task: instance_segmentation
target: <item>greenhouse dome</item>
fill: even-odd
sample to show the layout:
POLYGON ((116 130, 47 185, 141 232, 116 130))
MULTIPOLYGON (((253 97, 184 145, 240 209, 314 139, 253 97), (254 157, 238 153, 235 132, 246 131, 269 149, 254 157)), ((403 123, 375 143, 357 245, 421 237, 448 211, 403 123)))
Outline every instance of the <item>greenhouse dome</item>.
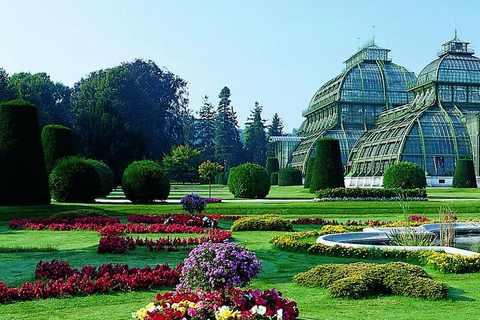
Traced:
POLYGON ((409 90, 413 95, 413 100, 408 104, 382 113, 373 129, 368 131, 360 138, 352 149, 347 164, 347 178, 349 186, 375 186, 381 184, 381 176, 390 165, 399 161, 410 161, 416 163, 426 172, 428 184, 432 186, 450 185, 454 171, 456 160, 462 158, 474 159, 477 173, 478 169, 478 115, 480 111, 480 59, 474 56, 467 43, 456 38, 444 44, 438 58, 426 66, 420 73, 416 81, 409 90))
POLYGON ((324 84, 315 94, 302 114, 306 119, 302 124, 297 134, 301 136, 302 140, 292 155, 291 167, 305 171, 308 158, 314 155, 316 141, 322 137, 331 137, 339 140, 343 163, 346 164, 349 153, 358 139, 363 135, 366 130, 373 128, 380 113, 407 103, 411 100, 412 93, 407 92, 407 85, 415 82, 415 75, 403 67, 393 63, 388 56, 390 50, 382 48, 376 45, 374 40, 370 40, 353 55, 345 61, 346 67, 342 73, 324 84))

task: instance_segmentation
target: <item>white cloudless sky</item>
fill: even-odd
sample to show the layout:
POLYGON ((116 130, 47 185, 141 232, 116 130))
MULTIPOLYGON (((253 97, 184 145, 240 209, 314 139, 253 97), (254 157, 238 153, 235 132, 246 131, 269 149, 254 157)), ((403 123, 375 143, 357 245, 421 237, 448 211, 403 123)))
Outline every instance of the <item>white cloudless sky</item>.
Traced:
POLYGON ((191 109, 198 110, 204 95, 208 95, 211 102, 217 105, 219 92, 225 86, 230 87, 232 104, 238 113, 238 120, 242 128, 256 100, 264 107, 263 117, 270 120, 275 111, 281 116, 288 132, 299 127, 303 120, 301 114, 318 88, 343 70, 345 60, 357 51, 358 46, 375 35, 377 45, 393 50, 389 53, 394 63, 402 65, 418 74, 424 66, 434 59, 442 44, 454 37, 454 29, 458 28, 458 38, 480 47, 480 0, 401 0, 366 1, 358 0, 267 0, 263 1, 239 0, 0 0, 0 66, 11 75, 18 72, 47 72, 52 80, 70 86, 93 71, 109 68, 137 58, 150 59, 188 81, 191 109))

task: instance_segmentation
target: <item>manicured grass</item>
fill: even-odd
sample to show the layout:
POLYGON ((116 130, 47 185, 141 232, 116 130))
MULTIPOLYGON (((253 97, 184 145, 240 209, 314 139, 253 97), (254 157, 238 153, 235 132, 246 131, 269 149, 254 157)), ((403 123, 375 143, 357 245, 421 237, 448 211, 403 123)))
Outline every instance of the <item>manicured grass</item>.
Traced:
MULTIPOLYGON (((291 279, 296 274, 323 263, 347 263, 360 260, 319 256, 274 250, 267 240, 279 232, 233 232, 233 241, 255 251, 263 263, 264 269, 259 278, 252 283, 252 288, 269 289, 274 287, 299 303, 301 319, 426 319, 434 316, 443 319, 474 319, 478 317, 478 302, 480 298, 480 274, 467 274, 463 275, 443 274, 431 269, 426 269, 438 280, 447 283, 452 290, 447 301, 432 301, 392 296, 382 296, 359 300, 337 299, 329 297, 324 288, 305 288, 293 283, 291 279)), ((0 280, 11 286, 17 286, 26 281, 34 281, 33 275, 37 261, 64 260, 76 268, 86 265, 99 265, 105 263, 120 263, 140 267, 166 262, 172 265, 178 264, 187 256, 188 252, 150 252, 142 247, 122 255, 108 254, 100 255, 96 251, 100 234, 90 231, 46 231, 8 230, 8 223, 12 218, 46 217, 54 213, 88 206, 110 210, 110 216, 117 216, 125 223, 127 214, 142 213, 157 214, 182 212, 178 203, 147 205, 88 204, 54 204, 47 206, 19 207, 0 207, 0 248, 26 247, 32 249, 46 247, 56 248, 54 252, 12 252, 0 253, 0 280)), ((406 214, 417 214, 437 219, 440 205, 449 204, 460 218, 480 218, 480 201, 464 201, 410 202, 406 213, 399 202, 327 202, 323 203, 282 201, 278 202, 227 202, 216 204, 209 204, 207 212, 236 215, 257 215, 273 213, 292 219, 302 217, 320 217, 331 220, 395 220, 404 219, 406 214)), ((12 303, 0 306, 0 319, 131 319, 130 313, 144 306, 155 298, 156 290, 93 295, 88 297, 70 297, 12 303)), ((312 196, 299 187, 276 187, 271 190, 278 198, 312 196)), ((431 192, 441 197, 447 195, 452 198, 473 199, 474 191, 464 189, 452 191, 446 190, 431 192)), ((178 198, 194 190, 208 193, 208 186, 179 185, 174 194, 178 198)), ((218 187, 212 195, 226 200, 225 187, 218 187)), ((312 230, 319 227, 310 225, 294 225, 295 231, 312 230)), ((233 221, 220 221, 221 229, 228 229, 233 221)), ((158 237, 158 235, 138 235, 142 237, 158 237)))

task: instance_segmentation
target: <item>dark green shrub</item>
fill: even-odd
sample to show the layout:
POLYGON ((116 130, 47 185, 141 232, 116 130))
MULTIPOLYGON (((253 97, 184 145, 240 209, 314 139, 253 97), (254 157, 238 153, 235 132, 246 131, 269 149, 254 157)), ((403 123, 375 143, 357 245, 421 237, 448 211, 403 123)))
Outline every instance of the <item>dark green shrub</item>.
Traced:
POLYGON ((292 231, 293 227, 291 221, 287 220, 275 215, 265 215, 261 217, 247 217, 241 218, 235 221, 231 227, 231 231, 245 231, 249 230, 258 231, 292 231))
POLYGON ((400 196, 405 200, 414 198, 419 199, 423 199, 427 198, 427 194, 426 189, 422 188, 416 189, 401 189, 395 188, 391 189, 377 188, 336 188, 332 189, 323 189, 318 191, 317 196, 319 199, 326 198, 366 198, 364 199, 373 198, 385 198, 387 199, 396 198, 400 196))
POLYGON ((134 203, 150 203, 156 200, 163 200, 167 199, 170 192, 170 181, 164 174, 160 165, 156 162, 148 160, 143 160, 134 162, 127 167, 122 178, 122 187, 126 197, 134 203))
POLYGON ((477 188, 477 182, 474 167, 473 160, 469 159, 461 159, 457 160, 453 178, 452 187, 455 188, 477 188))
POLYGON ((278 185, 278 172, 272 172, 270 178, 270 184, 273 185, 278 185))
POLYGON ((234 168, 231 168, 228 180, 229 191, 237 198, 264 198, 268 195, 270 188, 270 178, 264 168, 258 164, 246 163, 234 168))
POLYGON ((68 218, 73 219, 87 217, 108 217, 106 211, 99 209, 90 208, 86 209, 79 209, 61 212, 56 213, 50 216, 53 218, 68 218))
POLYGON ((279 170, 279 162, 277 157, 268 157, 266 160, 266 164, 265 168, 267 172, 268 175, 270 176, 272 172, 278 172, 279 170))
POLYGON ((60 159, 75 155, 74 147, 73 132, 70 128, 60 125, 46 125, 43 129, 41 135, 46 168, 48 174, 52 171, 55 166, 57 161, 60 159))
POLYGON ((327 292, 333 297, 342 297, 354 299, 360 299, 368 297, 374 293, 374 280, 368 277, 362 276, 354 275, 349 277, 343 278, 336 281, 329 286, 328 285, 327 292))
POLYGON ((105 197, 109 195, 111 191, 115 186, 114 180, 114 176, 113 172, 110 168, 109 166, 102 162, 97 160, 87 159, 87 161, 91 163, 95 168, 99 176, 100 180, 100 189, 99 193, 97 197, 105 197))
POLYGON ((316 147, 316 151, 311 181, 310 182, 310 192, 315 193, 319 190, 327 188, 332 188, 345 187, 344 183, 342 162, 341 158, 339 141, 332 138, 321 138, 317 140, 316 147))
POLYGON ((36 107, 30 103, 19 100, 12 101, 0 104, 0 205, 42 205, 50 203, 50 195, 48 185, 48 180, 42 148, 41 138, 38 121, 38 116, 36 107))
POLYGON ((285 186, 302 185, 302 173, 300 170, 293 168, 283 168, 285 169, 281 169, 278 173, 278 185, 281 186, 285 186))
POLYGON ((100 178, 94 166, 86 159, 78 157, 67 157, 59 160, 50 175, 49 179, 52 196, 57 202, 77 202, 81 203, 88 202, 93 202, 99 193, 100 187, 100 178))
POLYGON ((383 184, 384 188, 401 188, 405 189, 426 188, 426 180, 425 173, 419 166, 414 163, 410 162, 398 162, 389 167, 385 172, 383 178, 383 184))
POLYGON ((313 171, 315 157, 309 157, 307 162, 307 166, 305 171, 305 175, 304 188, 310 188, 310 186, 312 175, 312 169, 313 171))

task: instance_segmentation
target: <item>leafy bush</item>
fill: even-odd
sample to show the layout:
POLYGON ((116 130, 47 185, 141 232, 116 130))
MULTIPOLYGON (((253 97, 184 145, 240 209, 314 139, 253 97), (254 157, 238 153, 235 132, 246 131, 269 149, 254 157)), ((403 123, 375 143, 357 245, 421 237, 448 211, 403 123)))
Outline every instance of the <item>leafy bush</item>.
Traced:
POLYGON ((231 228, 231 231, 242 231, 251 230, 258 231, 262 230, 275 231, 292 231, 293 229, 291 222, 280 217, 275 215, 265 215, 261 217, 244 217, 239 219, 234 222, 231 228))
POLYGON ((257 277, 262 269, 261 261, 257 260, 255 253, 249 251, 244 247, 231 243, 204 243, 191 251, 189 255, 184 261, 184 266, 181 273, 180 282, 176 289, 199 288, 205 290, 213 290, 225 288, 242 287, 247 286, 253 278, 257 277))
POLYGON ((206 200, 202 197, 196 194, 192 193, 192 194, 185 195, 185 196, 181 198, 180 202, 182 205, 182 209, 187 211, 192 214, 196 212, 199 213, 206 209, 207 204, 206 200))
POLYGON ((311 181, 310 182, 310 192, 315 193, 319 190, 329 188, 345 187, 344 183, 342 162, 341 158, 339 141, 332 138, 321 138, 317 140, 316 147, 316 151, 311 181))
POLYGON ((414 163, 410 162, 398 162, 389 167, 385 172, 383 178, 383 184, 385 188, 400 188, 405 189, 426 188, 426 180, 425 173, 419 166, 414 163))
POLYGON ((278 172, 272 172, 270 178, 270 184, 273 185, 278 185, 278 172))
POLYGON ((283 186, 302 185, 302 173, 299 169, 292 168, 288 167, 290 168, 285 168, 280 170, 278 173, 278 186, 283 186))
POLYGON ((469 159, 461 159, 457 160, 453 178, 452 187, 455 188, 477 188, 477 183, 474 166, 473 160, 469 159))
POLYGON ((257 164, 250 163, 246 163, 231 169, 230 170, 228 185, 230 192, 237 198, 265 198, 269 192, 270 188, 270 178, 264 168, 257 164))
POLYGON ((49 179, 52 196, 57 202, 77 202, 81 203, 86 202, 93 202, 99 193, 100 187, 100 178, 93 164, 83 158, 77 157, 67 157, 59 160, 50 175, 50 179, 49 179))
POLYGON ((79 209, 61 212, 56 213, 51 215, 51 218, 63 218, 74 219, 86 217, 108 217, 107 213, 103 210, 99 209, 87 208, 89 209, 79 209))
POLYGON ((33 104, 20 100, 16 100, 0 104, 0 205, 42 205, 50 203, 50 196, 48 184, 48 177, 45 165, 38 121, 37 109, 33 104))
POLYGON ((393 262, 385 264, 360 263, 329 265, 320 265, 304 273, 297 274, 293 280, 300 285, 305 286, 326 286, 329 294, 334 297, 346 297, 356 299, 364 298, 376 294, 388 293, 405 296, 437 300, 446 298, 449 290, 447 285, 434 280, 420 267, 401 262, 393 262))
POLYGON ((46 125, 43 129, 41 135, 43 149, 45 161, 46 168, 48 173, 52 171, 56 164, 58 160, 64 158, 75 155, 73 135, 72 129, 61 125, 46 125))
POLYGON ((305 175, 304 188, 310 188, 311 179, 312 177, 312 173, 314 165, 315 157, 309 157, 307 162, 307 166, 305 171, 305 175))
POLYGON ((124 172, 122 179, 122 187, 126 197, 134 203, 150 203, 156 200, 166 200, 170 192, 170 182, 164 174, 160 165, 156 162, 148 160, 143 160, 141 161, 136 161, 129 165, 124 172))
POLYGON ((271 173, 280 171, 279 170, 279 165, 278 158, 276 157, 268 157, 266 160, 266 164, 265 168, 267 172, 268 175, 271 175, 271 173))
POLYGON ((100 161, 89 159, 86 160, 93 165, 96 170, 98 175, 100 179, 100 189, 98 197, 105 197, 109 195, 112 190, 115 186, 114 177, 113 171, 104 163, 100 161))

